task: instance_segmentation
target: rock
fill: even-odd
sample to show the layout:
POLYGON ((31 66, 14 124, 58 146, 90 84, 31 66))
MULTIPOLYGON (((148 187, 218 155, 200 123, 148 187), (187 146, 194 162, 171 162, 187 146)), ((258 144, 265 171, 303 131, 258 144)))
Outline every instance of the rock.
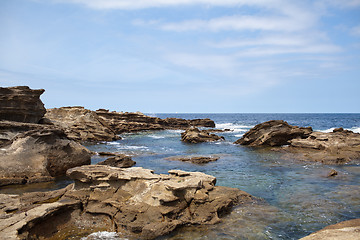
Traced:
POLYGON ((287 122, 280 120, 271 120, 273 121, 268 121, 257 125, 244 134, 242 138, 236 141, 235 144, 238 144, 252 146, 278 146, 285 145, 289 144, 289 141, 296 138, 306 138, 312 131, 312 127, 304 128, 300 128, 296 126, 290 126, 287 122))
POLYGON ((186 162, 190 162, 196 164, 203 164, 215 161, 216 161, 221 157, 205 156, 175 156, 173 157, 169 157, 165 159, 169 160, 173 160, 186 162))
POLYGON ((225 140, 224 137, 221 137, 214 134, 210 134, 205 130, 198 130, 200 129, 193 127, 191 127, 181 134, 181 140, 185 142, 192 143, 209 142, 221 140, 225 140))
POLYGON ((326 227, 321 230, 311 234, 310 235, 300 239, 303 240, 317 240, 332 239, 341 240, 360 239, 360 219, 355 219, 351 220, 345 221, 332 225, 326 227))
POLYGON ((207 119, 197 119, 189 120, 177 118, 170 118, 162 119, 155 117, 148 116, 144 114, 139 112, 135 112, 129 113, 130 112, 121 113, 113 111, 114 112, 108 112, 110 110, 100 109, 96 111, 98 115, 108 122, 110 126, 114 129, 116 133, 132 132, 148 130, 153 130, 176 129, 185 129, 191 126, 211 127, 215 127, 214 121, 207 119))
POLYGON ((41 193, 34 193, 22 197, 14 195, 0 195, 0 214, 2 219, 0 223, 0 237, 10 239, 40 239, 44 238, 61 239, 68 239, 66 232, 73 233, 90 230, 89 234, 97 230, 122 232, 137 239, 152 239, 169 233, 179 226, 188 225, 211 224, 219 222, 221 217, 231 210, 233 206, 240 204, 253 204, 258 201, 249 194, 238 189, 215 186, 215 177, 198 172, 186 172, 178 170, 171 170, 168 175, 159 175, 150 170, 137 167, 129 168, 118 168, 101 165, 88 165, 68 170, 68 176, 76 182, 70 185, 64 190, 51 194, 51 192, 41 193), (34 202, 33 198, 39 194, 40 202, 34 202))
POLYGON ((137 162, 133 161, 131 157, 123 154, 118 154, 105 160, 96 164, 101 165, 106 165, 114 167, 125 168, 131 167, 135 165, 136 163, 137 162))
POLYGON ((33 90, 26 86, 20 86, 16 87, 10 87, 6 88, 0 87, 0 120, 4 120, 20 122, 31 123, 38 123, 44 115, 46 111, 44 105, 40 99, 40 95, 46 90, 43 89, 33 90))
POLYGON ((57 126, 63 129, 69 138, 74 140, 81 141, 112 141, 120 139, 108 124, 108 123, 101 118, 94 112, 90 110, 85 109, 82 107, 64 107, 58 108, 48 109, 45 116, 57 126))
POLYGON ((76 142, 68 139, 61 129, 40 129, 32 130, 17 134, 12 140, 3 145, 0 150, 0 186, 15 184, 20 184, 36 182, 49 181, 58 176, 65 175, 67 169, 86 164, 90 164, 91 160, 91 154, 87 149, 76 142))
POLYGON ((328 177, 333 177, 339 174, 338 173, 336 170, 332 169, 328 174, 328 177))

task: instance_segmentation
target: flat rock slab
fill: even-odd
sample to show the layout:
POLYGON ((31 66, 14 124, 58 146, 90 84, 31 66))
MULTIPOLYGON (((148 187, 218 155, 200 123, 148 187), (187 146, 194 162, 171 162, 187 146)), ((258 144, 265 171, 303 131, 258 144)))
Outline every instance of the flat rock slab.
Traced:
POLYGON ((193 143, 210 142, 222 140, 226 140, 225 139, 224 137, 213 134, 211 134, 206 130, 199 130, 199 129, 195 127, 191 127, 187 129, 186 130, 186 131, 182 133, 181 134, 181 141, 189 143, 193 143))
POLYGON ((167 160, 181 161, 186 162, 190 162, 196 164, 205 164, 211 162, 217 161, 220 157, 216 156, 195 156, 189 155, 191 156, 176 156, 165 158, 167 160))

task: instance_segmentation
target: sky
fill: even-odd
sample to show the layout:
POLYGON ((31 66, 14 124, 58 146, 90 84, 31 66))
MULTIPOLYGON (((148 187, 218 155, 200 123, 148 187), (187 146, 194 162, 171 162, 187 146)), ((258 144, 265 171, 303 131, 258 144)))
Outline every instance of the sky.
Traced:
POLYGON ((46 89, 41 98, 47 108, 67 106, 82 106, 94 110, 101 108, 119 111, 139 111, 150 113, 322 113, 360 112, 360 0, 135 0, 0 0, 0 87, 24 85, 37 89, 46 89))

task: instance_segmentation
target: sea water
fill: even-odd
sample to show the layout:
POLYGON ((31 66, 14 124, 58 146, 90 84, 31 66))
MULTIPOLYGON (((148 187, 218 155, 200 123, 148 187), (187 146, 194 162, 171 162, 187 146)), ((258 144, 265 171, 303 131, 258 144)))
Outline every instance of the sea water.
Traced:
MULTIPOLYGON (((299 239, 328 225, 355 218, 360 218, 360 165, 353 163, 340 166, 323 165, 319 163, 299 161, 292 159, 282 159, 279 153, 262 149, 258 149, 232 144, 252 127, 259 123, 270 120, 285 120, 290 124, 304 127, 311 126, 314 130, 328 132, 337 127, 341 127, 358 132, 360 131, 360 114, 150 114, 159 118, 174 117, 189 119, 202 118, 209 118, 215 121, 217 129, 229 129, 233 131, 215 133, 225 137, 226 141, 207 143, 191 144, 183 143, 180 139, 182 130, 147 131, 136 133, 121 134, 122 139, 114 142, 105 142, 87 146, 90 150, 122 153, 131 155, 136 162, 136 166, 152 169, 157 173, 166 173, 171 169, 180 169, 186 171, 198 171, 215 176, 217 180, 217 185, 238 188, 262 199, 260 204, 249 205, 236 207, 228 216, 224 217, 222 223, 211 226, 184 227, 162 239, 299 239), (213 155, 221 157, 218 161, 202 165, 196 165, 191 163, 167 160, 168 157, 181 155, 213 155), (338 171, 339 175, 332 178, 326 177, 332 168, 338 171)), ((104 232, 93 235, 87 239, 122 239, 113 234, 104 232)), ((92 159, 93 164, 106 159, 95 155, 92 159)))

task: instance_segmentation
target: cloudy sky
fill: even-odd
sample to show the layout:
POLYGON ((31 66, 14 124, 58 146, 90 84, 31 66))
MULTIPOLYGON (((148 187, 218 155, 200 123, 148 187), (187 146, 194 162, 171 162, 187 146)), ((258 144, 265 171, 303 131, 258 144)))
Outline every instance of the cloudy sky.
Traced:
POLYGON ((42 99, 47 108, 76 105, 81 105, 91 109, 106 108, 119 111, 141 111, 149 113, 164 112, 354 112, 360 113, 360 0, 138 0, 0 0, 0 86, 28 85, 32 88, 45 88, 42 99))

